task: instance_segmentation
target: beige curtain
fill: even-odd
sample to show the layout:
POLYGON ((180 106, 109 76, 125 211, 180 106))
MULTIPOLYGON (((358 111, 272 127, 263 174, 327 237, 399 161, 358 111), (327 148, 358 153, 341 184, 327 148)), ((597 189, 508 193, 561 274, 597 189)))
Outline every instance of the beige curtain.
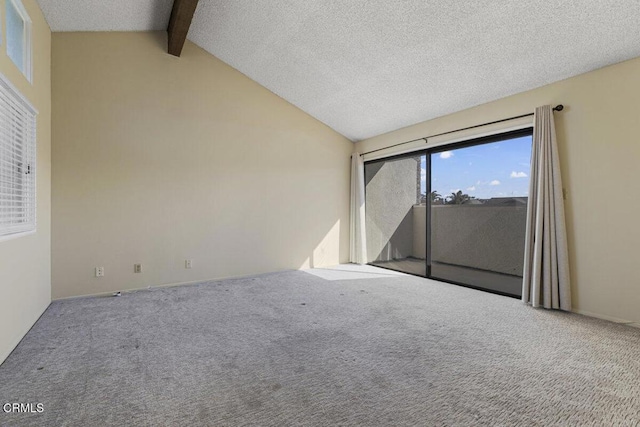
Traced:
POLYGON ((536 107, 535 114, 531 167, 531 175, 527 216, 523 288, 522 299, 526 303, 536 306, 571 311, 570 279, 563 199, 563 193, 553 113, 551 106, 536 107))
POLYGON ((351 178, 351 203, 350 226, 350 262, 358 264, 367 264, 366 253, 365 213, 365 194, 364 171, 364 162, 359 153, 352 153, 351 178))

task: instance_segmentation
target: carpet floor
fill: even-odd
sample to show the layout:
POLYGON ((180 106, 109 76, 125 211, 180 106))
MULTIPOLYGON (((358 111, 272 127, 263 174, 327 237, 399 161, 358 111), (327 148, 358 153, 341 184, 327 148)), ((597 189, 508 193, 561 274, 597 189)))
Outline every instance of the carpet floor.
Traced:
POLYGON ((93 297, 54 302, 0 368, 0 402, 43 403, 43 413, 0 413, 0 425, 39 426, 262 426, 310 425, 419 426, 525 425, 640 426, 640 329, 577 315, 531 308, 518 300, 370 267, 360 268, 345 266, 334 269, 295 271, 123 294, 119 297, 93 297))

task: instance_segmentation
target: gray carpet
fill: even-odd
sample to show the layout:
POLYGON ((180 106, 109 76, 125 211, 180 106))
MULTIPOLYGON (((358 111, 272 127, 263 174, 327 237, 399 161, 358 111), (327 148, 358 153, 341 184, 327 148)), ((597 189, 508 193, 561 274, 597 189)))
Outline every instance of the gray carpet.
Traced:
POLYGON ((640 424, 640 329, 576 315, 532 309, 518 300, 369 267, 368 273, 329 270, 297 271, 131 293, 118 297, 87 298, 54 302, 0 369, 0 402, 41 402, 45 412, 34 414, 0 414, 0 425, 77 426, 152 426, 421 425, 539 425, 611 425, 636 426, 640 424))

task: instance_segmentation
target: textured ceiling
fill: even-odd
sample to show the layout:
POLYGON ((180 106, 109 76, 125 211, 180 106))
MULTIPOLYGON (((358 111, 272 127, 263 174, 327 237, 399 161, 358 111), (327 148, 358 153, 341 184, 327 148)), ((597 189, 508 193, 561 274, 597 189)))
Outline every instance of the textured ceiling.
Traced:
MULTIPOLYGON (((200 0, 188 38, 259 83, 352 140, 359 140, 540 86, 640 55, 640 0, 527 1, 375 0, 200 0)), ((162 29, 166 27, 172 2, 167 0, 38 0, 53 31, 162 29)))
POLYGON ((171 12, 173 0, 37 0, 52 31, 141 31, 166 30, 171 12))

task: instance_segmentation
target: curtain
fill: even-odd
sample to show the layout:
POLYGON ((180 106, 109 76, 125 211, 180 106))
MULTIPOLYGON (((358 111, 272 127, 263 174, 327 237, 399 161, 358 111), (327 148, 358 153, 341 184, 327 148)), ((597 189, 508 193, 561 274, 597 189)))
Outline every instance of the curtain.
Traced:
POLYGON ((364 162, 359 153, 353 153, 351 159, 351 183, 350 226, 350 262, 358 264, 367 264, 366 253, 365 215, 365 194, 364 171, 364 162))
POLYGON ((563 193, 553 113, 551 106, 542 106, 535 109, 528 209, 527 214, 523 287, 522 300, 536 307, 542 307, 571 311, 570 279, 563 199, 563 193))

